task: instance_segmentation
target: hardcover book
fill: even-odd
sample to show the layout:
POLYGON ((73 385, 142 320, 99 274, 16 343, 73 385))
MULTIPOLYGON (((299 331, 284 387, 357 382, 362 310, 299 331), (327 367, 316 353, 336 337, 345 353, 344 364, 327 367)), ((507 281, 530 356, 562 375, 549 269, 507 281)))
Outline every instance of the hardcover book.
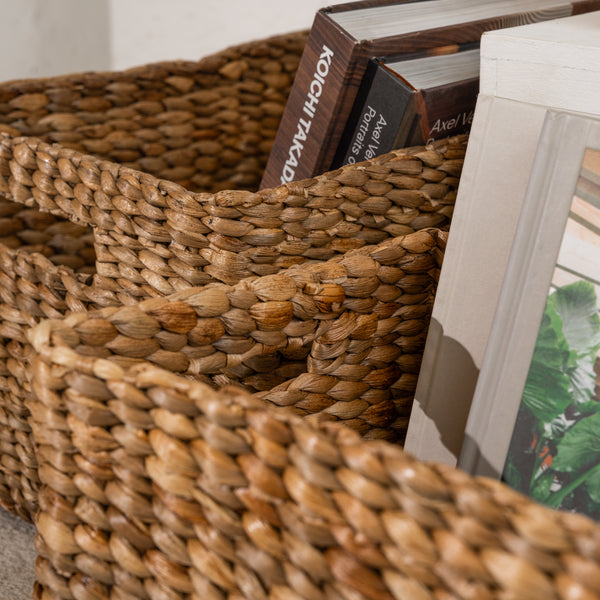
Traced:
POLYGON ((455 46, 438 49, 433 55, 427 54, 406 60, 378 59, 370 60, 353 109, 331 168, 363 161, 397 148, 419 145, 438 139, 468 132, 472 122, 479 84, 479 49, 470 47, 464 48, 455 46))
POLYGON ((477 3, 470 0, 364 0, 323 8, 317 12, 281 121, 261 183, 261 188, 270 187, 319 174, 330 168, 368 63, 369 58, 380 56, 396 56, 454 44, 478 42, 485 31, 562 17, 600 8, 600 0, 481 0, 477 3))
POLYGON ((422 460, 433 460, 455 465, 465 442, 465 428, 486 349, 490 346, 489 337, 530 176, 546 112, 550 109, 600 116, 600 10, 592 13, 484 33, 480 48, 480 88, 442 269, 404 448, 422 460))

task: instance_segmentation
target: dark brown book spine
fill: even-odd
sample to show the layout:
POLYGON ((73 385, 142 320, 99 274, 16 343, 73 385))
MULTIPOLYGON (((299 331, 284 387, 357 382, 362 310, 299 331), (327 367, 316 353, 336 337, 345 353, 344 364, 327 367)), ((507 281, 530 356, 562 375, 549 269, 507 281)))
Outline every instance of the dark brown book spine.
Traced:
POLYGON ((574 15, 583 14, 589 12, 600 10, 600 0, 580 0, 572 2, 572 14, 574 15))
POLYGON ((432 141, 459 134, 468 132, 471 126, 479 87, 479 77, 461 81, 420 91, 417 103, 417 111, 419 115, 419 122, 412 135, 406 141, 407 146, 426 144, 432 141))
POLYGON ((286 107, 261 184, 262 188, 277 186, 283 183, 310 177, 319 172, 328 144, 332 139, 343 96, 348 94, 352 86, 357 87, 362 75, 356 67, 358 55, 364 52, 363 48, 335 24, 322 10, 316 16, 287 102, 286 107))

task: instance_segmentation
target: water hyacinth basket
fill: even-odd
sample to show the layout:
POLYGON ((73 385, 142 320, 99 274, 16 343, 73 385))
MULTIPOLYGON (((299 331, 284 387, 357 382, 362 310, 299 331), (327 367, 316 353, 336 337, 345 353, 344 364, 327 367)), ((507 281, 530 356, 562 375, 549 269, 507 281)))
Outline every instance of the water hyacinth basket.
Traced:
POLYGON ((73 315, 62 321, 46 321, 30 332, 36 349, 33 424, 40 466, 48 476, 40 490, 35 598, 43 600, 165 598, 173 599, 366 600, 535 599, 600 598, 600 531, 596 523, 583 516, 544 508, 498 481, 473 477, 449 466, 424 464, 404 453, 400 446, 383 440, 367 440, 341 423, 315 422, 267 404, 236 386, 212 387, 144 362, 131 366, 80 352, 87 316, 73 315))
MULTIPOLYGON (((47 79, 10 82, 0 85, 0 409, 0 506, 31 520, 37 511, 39 477, 27 407, 30 391, 32 349, 26 333, 41 320, 104 307, 121 307, 211 284, 235 286, 246 277, 267 277, 306 262, 322 263, 356 250, 428 228, 448 229, 467 140, 465 136, 442 141, 426 147, 401 150, 364 163, 274 189, 256 192, 306 38, 301 32, 242 45, 195 62, 160 63, 117 73, 87 73, 47 79)), ((272 378, 273 394, 283 403, 281 376, 298 373, 289 365, 272 378)), ((324 396, 320 404, 314 394, 305 404, 320 412, 331 399, 323 379, 318 389, 324 396)), ((221 354, 244 355, 243 342, 220 341, 221 354)), ((379 287, 374 274, 363 292, 379 287)), ((225 379, 232 377, 227 363, 220 365, 225 379)), ((176 345, 168 334, 162 352, 176 345)), ((269 391, 247 388, 254 393, 269 391)))

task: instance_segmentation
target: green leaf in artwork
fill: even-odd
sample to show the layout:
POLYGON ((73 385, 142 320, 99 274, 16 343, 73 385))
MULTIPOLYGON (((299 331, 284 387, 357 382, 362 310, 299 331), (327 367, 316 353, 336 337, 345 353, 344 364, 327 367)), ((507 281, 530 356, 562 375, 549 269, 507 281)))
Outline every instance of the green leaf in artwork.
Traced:
POLYGON ((571 472, 582 471, 592 464, 600 462, 600 412, 582 419, 571 427, 557 444, 557 453, 552 462, 552 468, 557 471, 564 472, 571 472))
POLYGON ((548 471, 537 479, 530 490, 531 497, 536 500, 543 503, 547 503, 552 494, 551 489, 554 482, 554 476, 552 472, 548 471))
POLYGON ((594 287, 590 282, 581 280, 574 283, 560 288, 548 298, 548 304, 562 320, 562 332, 569 347, 576 356, 588 354, 600 345, 600 320, 596 303, 596 295, 594 287))
POLYGON ((586 406, 586 410, 597 410, 595 405, 587 406, 593 397, 595 382, 593 367, 600 342, 600 326, 594 286, 587 281, 579 281, 560 288, 548 297, 523 394, 523 401, 540 423, 549 423, 558 416, 572 403, 582 406, 586 406))
POLYGON ((562 320, 548 299, 537 337, 533 355, 524 390, 522 400, 540 423, 547 423, 563 412, 571 401, 571 397, 569 391, 570 383, 565 373, 570 354, 562 330, 562 320))
POLYGON ((570 377, 573 399, 578 411, 582 413, 600 412, 600 402, 595 399, 596 380, 596 375, 594 369, 595 357, 589 356, 583 356, 580 360, 577 368, 570 373, 570 377))
MULTIPOLYGON (((600 341, 600 318, 598 314, 596 294, 594 287, 591 283, 584 281, 579 281, 560 289, 550 297, 549 301, 553 306, 563 323, 563 334, 570 350, 569 369, 569 374, 574 402, 579 405, 587 404, 594 396, 595 386, 595 380, 594 365, 600 341)), ((599 406, 594 402, 588 409, 597 410, 599 406)))
POLYGON ((522 398, 523 403, 533 414, 539 423, 549 423, 563 412, 572 401, 569 378, 562 371, 553 369, 536 361, 532 363, 527 378, 522 398))
POLYGON ((594 468, 589 474, 587 478, 585 483, 587 491, 591 498, 596 504, 600 504, 600 469, 594 468))

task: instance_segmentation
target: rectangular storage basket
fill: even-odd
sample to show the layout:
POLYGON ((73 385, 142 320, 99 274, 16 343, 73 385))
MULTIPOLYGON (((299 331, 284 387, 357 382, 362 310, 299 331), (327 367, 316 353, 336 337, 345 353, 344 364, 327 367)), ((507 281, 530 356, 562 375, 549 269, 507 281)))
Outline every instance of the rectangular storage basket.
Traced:
POLYGON ((0 505, 29 519, 36 513, 39 483, 28 412, 31 349, 26 332, 42 319, 100 307, 121 306, 215 282, 233 286, 246 277, 271 275, 306 261, 324 261, 361 247, 430 227, 448 228, 466 144, 464 137, 394 153, 365 163, 271 190, 256 191, 306 37, 303 32, 243 45, 196 62, 161 63, 119 73, 91 73, 39 80, 12 82, 0 85, 0 191, 4 198, 0 204, 0 332, 3 342, 0 352, 0 505))
POLYGON ((83 353, 93 317, 82 314, 42 323, 30 333, 36 350, 33 425, 41 469, 48 476, 40 490, 36 598, 49 600, 150 598, 314 600, 473 599, 537 600, 599 597, 600 539, 598 526, 588 518, 543 507, 496 481, 474 478, 449 466, 422 464, 388 441, 367 441, 341 424, 317 424, 265 404, 237 387, 215 389, 144 362, 131 366, 83 353))

